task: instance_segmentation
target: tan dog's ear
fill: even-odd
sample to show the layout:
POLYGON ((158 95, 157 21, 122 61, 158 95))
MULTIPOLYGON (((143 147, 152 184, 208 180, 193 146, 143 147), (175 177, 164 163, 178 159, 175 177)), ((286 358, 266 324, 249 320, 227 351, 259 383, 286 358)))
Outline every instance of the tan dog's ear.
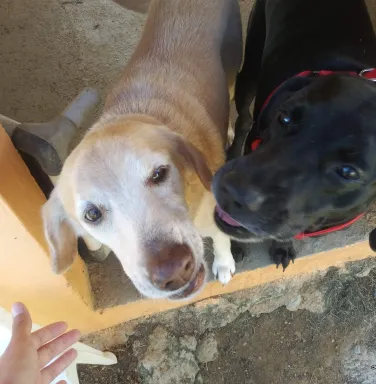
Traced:
POLYGON ((45 236, 49 246, 51 258, 52 269, 55 273, 60 274, 66 271, 72 264, 77 253, 77 240, 75 232, 67 216, 61 201, 55 188, 46 204, 42 207, 42 215, 44 226, 45 236))
POLYGON ((207 164, 204 156, 200 150, 199 150, 193 145, 187 141, 185 141, 182 137, 177 135, 177 153, 183 157, 186 162, 196 173, 200 179, 204 187, 209 191, 211 190, 212 174, 207 164))

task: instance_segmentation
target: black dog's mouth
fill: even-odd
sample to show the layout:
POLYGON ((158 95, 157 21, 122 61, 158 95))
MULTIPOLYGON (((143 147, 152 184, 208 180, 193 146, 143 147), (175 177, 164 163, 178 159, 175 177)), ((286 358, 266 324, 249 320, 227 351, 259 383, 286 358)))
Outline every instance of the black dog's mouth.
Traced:
POLYGON ((230 236, 237 239, 242 240, 248 240, 255 237, 255 235, 241 224, 224 211, 218 206, 215 207, 214 217, 216 224, 221 231, 230 236))
POLYGON ((234 219, 217 205, 215 209, 215 212, 219 219, 231 227, 233 227, 238 228, 243 226, 239 223, 239 222, 234 219))
MULTIPOLYGON (((295 236, 293 234, 280 237, 270 232, 266 232, 258 226, 254 226, 253 230, 249 229, 239 222, 233 218, 231 216, 218 206, 216 206, 215 210, 214 217, 216 224, 221 231, 236 240, 247 242, 251 242, 264 240, 271 239, 282 241, 286 241, 286 239, 291 239, 295 236)), ((296 233, 300 233, 298 230, 296 233)))

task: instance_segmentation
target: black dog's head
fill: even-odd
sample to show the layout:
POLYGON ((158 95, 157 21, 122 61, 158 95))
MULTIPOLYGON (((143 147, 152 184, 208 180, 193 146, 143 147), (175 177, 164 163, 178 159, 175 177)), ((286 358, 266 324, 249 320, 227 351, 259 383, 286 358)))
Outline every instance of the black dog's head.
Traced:
POLYGON ((217 224, 222 231, 239 240, 268 239, 285 240, 305 231, 312 231, 352 219, 367 209, 376 196, 376 84, 360 77, 343 74, 335 74, 321 77, 292 78, 280 87, 260 114, 257 127, 262 143, 254 152, 229 162, 216 174, 213 184, 213 190, 219 206, 215 214, 217 224))

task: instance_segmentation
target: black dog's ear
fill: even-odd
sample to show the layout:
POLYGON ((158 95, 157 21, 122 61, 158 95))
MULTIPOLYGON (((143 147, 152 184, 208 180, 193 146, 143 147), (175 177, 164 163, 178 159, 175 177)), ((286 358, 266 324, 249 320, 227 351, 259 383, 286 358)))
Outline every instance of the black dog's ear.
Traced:
POLYGON ((373 229, 369 235, 369 243, 370 247, 372 250, 372 251, 376 252, 376 229, 374 229, 374 231, 373 229))

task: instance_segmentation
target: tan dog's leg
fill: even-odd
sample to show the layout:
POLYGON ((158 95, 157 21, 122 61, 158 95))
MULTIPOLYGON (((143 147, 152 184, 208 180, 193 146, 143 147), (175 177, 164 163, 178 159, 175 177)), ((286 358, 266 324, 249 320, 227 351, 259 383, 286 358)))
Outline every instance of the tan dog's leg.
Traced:
MULTIPOLYGON (((222 53, 222 60, 226 74, 229 92, 230 110, 231 108, 231 103, 234 101, 236 81, 239 69, 241 65, 243 49, 241 19, 239 5, 236 1, 232 5, 231 11, 229 15, 229 20, 227 24, 227 37, 223 40, 222 53)), ((231 145, 234 139, 235 133, 230 120, 229 121, 229 125, 227 139, 227 148, 231 145)))
POLYGON ((225 38, 223 39, 221 53, 223 66, 226 74, 229 91, 230 104, 234 100, 236 79, 237 79, 238 72, 241 66, 243 53, 243 46, 242 29, 240 9, 238 1, 233 1, 231 4, 231 9, 229 13, 225 38))
MULTIPOLYGON (((237 73, 231 73, 228 77, 229 96, 230 102, 230 111, 231 109, 231 105, 234 100, 235 92, 235 88, 237 73)), ((230 116, 228 129, 227 136, 227 144, 226 149, 230 147, 233 141, 235 136, 235 132, 231 122, 231 114, 230 116)))
POLYGON ((230 237, 221 232, 216 225, 213 212, 216 204, 213 193, 207 193, 203 200, 202 199, 201 209, 196 218, 195 224, 199 229, 202 237, 211 237, 213 241, 214 255, 214 259, 212 269, 215 278, 219 280, 222 284, 226 284, 231 280, 232 276, 235 272, 235 263, 231 251, 231 244, 230 237))
POLYGON ((213 237, 214 259, 212 270, 215 277, 223 284, 227 284, 231 279, 234 274, 236 269, 234 260, 231 251, 231 245, 230 238, 221 232, 217 231, 213 237))
POLYGON ((92 256, 96 261, 102 261, 106 259, 111 251, 108 247, 104 245, 89 235, 83 235, 82 237, 92 256))
POLYGON ((231 121, 229 121, 228 131, 227 136, 227 145, 226 149, 230 147, 234 139, 235 135, 234 129, 231 123, 231 121))
POLYGON ((236 73, 233 73, 229 74, 228 78, 229 94, 230 99, 230 103, 234 101, 235 93, 235 87, 237 75, 237 71, 236 73))

